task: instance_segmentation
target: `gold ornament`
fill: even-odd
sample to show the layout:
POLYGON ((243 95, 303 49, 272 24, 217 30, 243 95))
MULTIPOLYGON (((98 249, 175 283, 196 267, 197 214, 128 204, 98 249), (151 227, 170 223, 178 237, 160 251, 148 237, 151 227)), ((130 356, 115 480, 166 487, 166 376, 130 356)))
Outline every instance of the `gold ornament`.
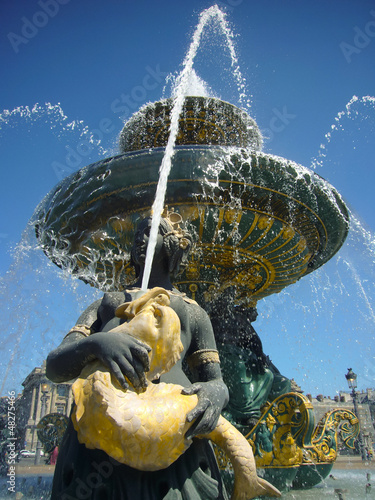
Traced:
MULTIPOLYGON (((112 330, 134 336, 150 346, 150 371, 145 374, 149 383, 145 392, 137 393, 131 385, 125 391, 105 366, 98 361, 88 364, 73 385, 73 392, 76 405, 72 414, 73 423, 77 433, 79 442, 91 449, 99 448, 118 461, 140 470, 151 471, 164 469, 174 462, 192 443, 192 439, 185 439, 186 432, 194 422, 187 422, 186 416, 199 403, 197 394, 183 395, 181 385, 164 383, 152 384, 152 380, 169 370, 178 360, 183 349, 180 337, 180 324, 179 317, 169 305, 170 294, 162 288, 154 288, 132 302, 124 304, 116 310, 116 315, 130 319, 112 330)), ((232 500, 243 498, 254 498, 260 495, 280 496, 280 492, 265 480, 257 476, 255 462, 252 449, 244 436, 221 415, 216 427, 211 433, 197 437, 210 439, 224 450, 230 459, 235 473, 235 480, 232 500)), ((216 359, 217 352, 213 350, 201 350, 208 354, 212 353, 216 359)))
POLYGON ((70 331, 66 334, 64 338, 66 338, 72 334, 75 333, 79 333, 86 337, 90 336, 92 332, 92 330, 89 326, 85 325, 75 325, 74 327, 70 329, 70 331))

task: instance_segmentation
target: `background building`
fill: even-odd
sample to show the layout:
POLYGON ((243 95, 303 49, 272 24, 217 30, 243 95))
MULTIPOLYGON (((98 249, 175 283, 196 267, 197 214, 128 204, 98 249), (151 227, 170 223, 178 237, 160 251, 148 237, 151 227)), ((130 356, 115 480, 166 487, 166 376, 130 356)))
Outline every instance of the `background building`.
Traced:
POLYGON ((24 389, 17 402, 17 426, 21 431, 19 446, 23 449, 36 450, 38 438, 37 436, 36 427, 42 417, 51 413, 58 413, 64 415, 69 416, 73 401, 73 397, 71 387, 72 383, 55 384, 46 378, 45 362, 42 367, 36 367, 26 378, 22 384, 24 389))

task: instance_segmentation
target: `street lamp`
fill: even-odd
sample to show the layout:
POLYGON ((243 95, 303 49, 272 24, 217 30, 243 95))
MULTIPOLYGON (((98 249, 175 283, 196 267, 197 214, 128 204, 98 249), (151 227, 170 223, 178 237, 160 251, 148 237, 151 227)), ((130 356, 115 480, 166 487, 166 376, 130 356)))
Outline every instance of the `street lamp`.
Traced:
POLYGON ((362 433, 357 401, 357 395, 355 390, 357 387, 357 375, 353 372, 352 368, 348 368, 348 372, 345 376, 347 380, 349 388, 352 389, 351 395, 352 395, 354 407, 354 412, 358 419, 359 424, 359 428, 358 441, 361 454, 362 458, 362 462, 366 460, 366 455, 364 446, 363 441, 363 437, 362 433))
MULTIPOLYGON (((45 382, 41 384, 41 393, 42 391, 41 400, 41 405, 40 420, 45 416, 47 407, 47 401, 49 396, 48 394, 50 385, 46 382, 45 382)), ((37 445, 35 459, 35 465, 39 465, 40 461, 41 452, 42 446, 42 444, 38 436, 37 445)))

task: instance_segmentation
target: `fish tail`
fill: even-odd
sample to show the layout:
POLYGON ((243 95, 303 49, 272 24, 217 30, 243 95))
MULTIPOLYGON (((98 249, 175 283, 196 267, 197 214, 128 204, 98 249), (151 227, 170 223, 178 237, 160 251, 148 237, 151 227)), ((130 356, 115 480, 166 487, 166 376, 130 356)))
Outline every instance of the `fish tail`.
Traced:
POLYGON ((214 443, 221 447, 231 461, 233 467, 235 482, 231 500, 249 500, 261 495, 281 496, 280 491, 263 479, 257 476, 255 461, 251 445, 241 433, 228 421, 224 417, 220 416, 217 426, 212 432, 204 437, 209 437, 214 443))

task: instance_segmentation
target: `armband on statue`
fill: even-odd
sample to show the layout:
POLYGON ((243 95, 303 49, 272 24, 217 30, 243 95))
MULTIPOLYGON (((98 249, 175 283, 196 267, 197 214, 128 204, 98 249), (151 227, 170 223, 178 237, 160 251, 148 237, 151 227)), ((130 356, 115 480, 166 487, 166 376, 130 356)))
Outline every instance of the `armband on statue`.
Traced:
POLYGON ((64 339, 74 333, 78 333, 86 337, 90 336, 93 332, 92 330, 89 326, 85 325, 76 325, 72 328, 71 328, 69 332, 65 335, 64 339))
POLYGON ((195 352, 192 355, 191 354, 187 360, 188 365, 191 370, 193 370, 203 365, 211 363, 220 363, 220 360, 218 351, 214 349, 203 349, 195 352))

